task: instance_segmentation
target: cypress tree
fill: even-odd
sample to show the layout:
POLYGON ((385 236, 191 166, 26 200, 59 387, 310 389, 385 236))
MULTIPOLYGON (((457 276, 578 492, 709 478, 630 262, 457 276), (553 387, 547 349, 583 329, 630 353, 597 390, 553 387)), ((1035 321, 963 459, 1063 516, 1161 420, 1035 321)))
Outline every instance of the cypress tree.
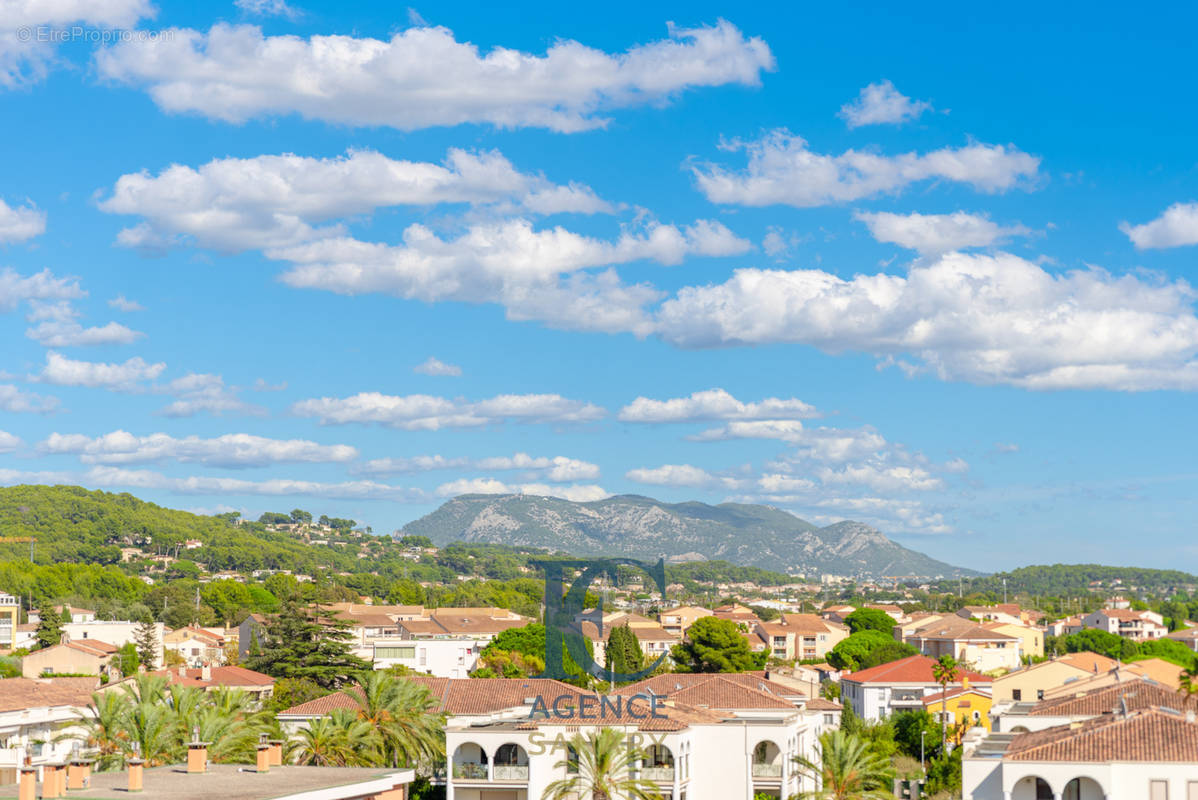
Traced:
POLYGON ((53 608, 39 609, 39 622, 35 633, 38 643, 39 649, 51 647, 61 643, 62 633, 62 617, 53 608))
POLYGON ((369 664, 351 652, 349 642, 352 637, 347 623, 334 617, 319 616, 319 609, 304 605, 298 597, 293 596, 285 599, 278 613, 268 618, 261 635, 260 652, 256 655, 251 651, 245 662, 245 667, 279 678, 306 678, 327 689, 335 689, 348 682, 355 673, 369 669, 369 664))

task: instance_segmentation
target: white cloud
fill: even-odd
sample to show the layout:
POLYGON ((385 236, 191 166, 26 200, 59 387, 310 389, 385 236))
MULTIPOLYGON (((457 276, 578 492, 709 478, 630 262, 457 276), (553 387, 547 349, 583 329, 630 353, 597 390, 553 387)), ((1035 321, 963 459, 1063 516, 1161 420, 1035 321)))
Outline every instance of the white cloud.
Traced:
POLYGON ((669 464, 654 468, 638 468, 627 471, 625 478, 643 484, 676 488, 733 489, 740 487, 743 482, 736 478, 716 475, 701 468, 686 464, 676 465, 669 464))
POLYGON ((1138 249, 1159 249, 1198 244, 1198 203, 1174 203, 1159 217, 1147 223, 1133 226, 1126 222, 1120 224, 1119 229, 1128 236, 1138 249))
POLYGON ((48 347, 60 347, 126 344, 132 343, 143 337, 143 333, 136 331, 116 322, 110 322, 103 326, 85 328, 76 321, 48 320, 26 331, 27 336, 42 345, 48 347))
POLYGON ((1020 451, 1020 445, 1013 443, 996 442, 994 445, 994 449, 997 453, 1004 454, 1016 453, 1020 451))
POLYGON ((108 301, 109 306, 117 310, 128 313, 141 311, 145 310, 143 306, 135 301, 129 300, 123 295, 120 295, 108 301))
POLYGON ((521 452, 509 457, 457 457, 449 458, 439 455, 375 459, 367 462, 361 469, 362 473, 380 475, 413 473, 446 470, 508 471, 519 470, 543 480, 562 482, 599 479, 601 469, 595 464, 563 456, 547 457, 533 457, 521 452))
POLYGON ((714 26, 670 30, 670 37, 613 56, 573 41, 557 40, 543 56, 498 47, 484 54, 443 27, 416 27, 397 33, 388 41, 347 36, 265 36, 257 26, 217 24, 207 32, 175 28, 151 41, 126 41, 98 52, 97 65, 101 77, 146 88, 156 103, 167 112, 192 112, 234 123, 262 116, 291 114, 340 124, 395 127, 404 130, 465 123, 484 123, 503 128, 541 127, 560 132, 575 132, 604 126, 608 120, 599 112, 625 106, 658 104, 687 89, 732 84, 759 85, 761 71, 774 69, 774 60, 764 40, 746 37, 734 26, 722 20, 714 26))
MULTIPOLYGON (((274 479, 255 481, 223 477, 174 477, 148 470, 132 470, 108 466, 97 466, 80 475, 73 476, 70 481, 84 485, 138 490, 164 490, 182 494, 227 495, 303 496, 339 499, 388 500, 396 502, 427 502, 430 498, 421 490, 393 486, 372 481, 355 481, 336 483, 286 479, 274 479)), ((0 481, 6 478, 0 470, 0 481)))
POLYGON ((932 108, 931 103, 924 101, 914 101, 898 92, 890 80, 883 81, 863 87, 858 97, 853 102, 843 106, 838 114, 846 123, 849 128, 878 124, 898 124, 915 119, 932 108))
POLYGON ((279 16, 294 20, 302 15, 298 10, 290 6, 283 0, 235 0, 234 5, 248 14, 267 17, 279 16))
POLYGON ((136 436, 121 429, 95 438, 84 435, 53 433, 38 445, 40 450, 53 454, 78 454, 82 463, 114 465, 174 461, 222 467, 258 467, 281 463, 313 463, 346 462, 357 458, 358 450, 346 445, 323 445, 307 440, 282 440, 241 433, 208 438, 193 436, 176 438, 164 433, 136 436))
POLYGON ((872 464, 858 464, 846 466, 840 469, 824 468, 819 471, 820 480, 827 485, 846 484, 864 486, 876 492, 924 491, 944 488, 944 482, 923 468, 911 466, 894 466, 884 467, 872 464))
POLYGON ((772 131, 756 142, 734 141, 725 148, 748 151, 748 169, 741 171, 714 164, 694 164, 690 167, 700 190, 711 202, 752 206, 780 204, 802 207, 842 204, 885 193, 895 194, 912 184, 932 179, 966 184, 977 190, 991 193, 1004 192, 1036 178, 1040 159, 1009 146, 972 143, 962 148, 944 148, 923 154, 911 153, 889 156, 869 152, 849 150, 839 156, 812 152, 805 140, 783 129, 772 131))
POLYGON ((175 164, 154 175, 146 171, 123 175, 116 181, 111 196, 100 202, 101 211, 144 217, 144 221, 119 233, 118 242, 126 246, 156 249, 192 244, 225 252, 284 246, 345 235, 345 226, 332 220, 368 214, 378 209, 397 206, 430 206, 443 203, 500 204, 536 214, 612 212, 614 208, 581 184, 556 185, 539 175, 520 172, 498 151, 473 152, 451 148, 442 164, 395 160, 371 150, 351 150, 344 156, 329 158, 302 157, 290 154, 215 159, 197 168, 175 164))
POLYGON ((18 437, 0 429, 0 453, 7 453, 12 452, 18 449, 22 442, 18 437))
POLYGON ((745 252, 752 246, 719 223, 703 220, 682 228, 656 222, 637 232, 624 231, 614 242, 579 235, 560 227, 538 231, 526 220, 518 219, 495 224, 475 225, 457 239, 442 239, 424 225, 411 225, 403 233, 403 245, 386 245, 339 237, 266 252, 269 257, 293 263, 281 280, 294 287, 320 289, 346 294, 380 292, 422 301, 497 302, 505 306, 510 319, 535 319, 555 327, 590 330, 648 332, 643 306, 662 297, 656 290, 643 286, 624 286, 611 270, 596 276, 575 273, 589 268, 647 260, 674 266, 689 256, 727 256, 745 252))
POLYGON ((639 397, 622 409, 618 417, 621 421, 648 423, 685 422, 716 420, 776 420, 812 418, 820 415, 814 407, 796 398, 767 398, 758 402, 741 402, 722 388, 695 392, 687 397, 667 399, 663 401, 639 397))
POLYGON ((905 277, 891 274, 858 275, 848 280, 820 270, 739 270, 724 284, 685 288, 659 309, 657 331, 666 340, 685 348, 787 342, 808 344, 833 353, 855 350, 891 358, 907 353, 943 379, 986 384, 1007 384, 1033 389, 1099 388, 1129 391, 1155 389, 1198 389, 1198 321, 1192 307, 1196 295, 1188 283, 1131 275, 1118 277, 1096 268, 1054 274, 1029 261, 1004 253, 989 255, 949 253, 931 262, 914 264, 905 277))
POLYGON ((574 502, 592 502, 610 497, 611 493, 596 485, 555 486, 537 483, 513 485, 492 478, 459 479, 437 486, 435 494, 441 497, 448 497, 469 494, 520 494, 560 498, 574 502))
POLYGON ((82 386, 94 388, 104 388, 116 391, 135 391, 144 388, 143 383, 156 379, 166 367, 165 363, 148 363, 138 356, 121 363, 90 362, 70 359, 54 351, 46 353, 46 364, 37 379, 52 384, 68 386, 82 386))
POLYGON ((1003 227, 982 216, 959 211, 944 215, 900 214, 885 212, 870 213, 854 212, 854 218, 865 223, 876 240, 916 251, 923 255, 937 255, 956 250, 995 245, 1011 237, 1028 235, 1029 230, 1021 225, 1003 227))
POLYGON ((59 402, 57 398, 39 395, 22 391, 18 387, 8 384, 0 384, 0 410, 13 413, 49 413, 58 407, 59 402))
POLYGON ((413 368, 413 372, 430 376, 449 376, 454 377, 461 376, 462 371, 460 366, 455 365, 443 362, 434 357, 430 356, 426 361, 413 368))
MULTIPOLYGON (((0 197, 0 243, 24 241, 44 233, 46 222, 46 215, 30 203, 23 206, 11 207, 0 197)), ((2 59, 3 44, 0 44, 0 59, 2 59)), ((6 36, 4 32, 0 30, 0 37, 6 36)), ((4 68, 0 65, 0 77, 4 68)))
POLYGON ((21 303, 32 301, 54 301, 78 299, 85 294, 74 278, 58 278, 47 269, 29 276, 23 276, 8 268, 0 270, 0 312, 11 311, 21 303))
POLYGON ((136 24, 139 19, 153 17, 154 9, 150 0, 6 0, 0 10, 0 88, 13 88, 30 84, 44 77, 55 54, 54 44, 48 41, 53 31, 59 31, 73 23, 82 23, 101 29, 128 28, 136 24))
POLYGON ((165 387, 164 392, 177 396, 175 400, 160 410, 159 414, 169 417, 189 417, 204 412, 220 415, 228 413, 235 414, 261 415, 265 413, 265 409, 242 401, 237 395, 237 388, 226 386, 222 376, 208 373, 190 373, 185 376, 172 381, 165 387))
POLYGON ((531 423, 569 423, 595 421, 607 413, 600 407, 554 394, 502 395, 476 402, 425 395, 392 396, 374 392, 367 392, 344 398, 315 398, 297 402, 291 411, 298 416, 318 418, 322 424, 375 423, 406 430, 438 430, 444 428, 478 427, 510 420, 531 423))

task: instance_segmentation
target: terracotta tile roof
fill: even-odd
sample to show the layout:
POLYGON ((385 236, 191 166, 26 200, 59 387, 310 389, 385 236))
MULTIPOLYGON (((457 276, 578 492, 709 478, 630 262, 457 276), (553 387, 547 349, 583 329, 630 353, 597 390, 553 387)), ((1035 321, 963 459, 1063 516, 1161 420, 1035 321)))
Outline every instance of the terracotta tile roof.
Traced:
POLYGON ((216 666, 211 668, 210 679, 203 680, 203 668, 193 668, 160 670, 149 673, 157 676, 166 678, 169 683, 205 688, 217 686, 228 687, 257 687, 274 685, 275 678, 240 666, 216 666))
MULTIPOLYGON (((936 684, 931 668, 937 663, 935 659, 922 655, 914 655, 853 673, 842 675, 840 680, 858 683, 883 683, 888 684, 901 683, 936 684)), ((992 684, 993 678, 966 670, 959 670, 957 678, 953 683, 958 683, 965 677, 972 683, 992 684)))
POLYGON ((726 718, 707 710, 671 701, 669 705, 657 705, 657 716, 641 717, 648 710, 637 705, 636 716, 628 713, 626 706, 622 706, 619 715, 615 714, 611 706, 607 707, 601 718, 598 711, 593 712, 597 718, 583 721, 557 717, 541 718, 526 720, 518 724, 517 728, 523 730, 534 730, 543 726, 563 726, 576 728, 582 725, 593 726, 615 725, 634 726, 643 731, 675 731, 684 729, 693 724, 722 724, 726 718))
POLYGON ((788 686, 768 679, 761 671, 738 673, 670 673, 658 675, 613 690, 612 694, 631 695, 648 691, 658 696, 669 697, 717 677, 781 698, 802 698, 805 694, 788 686))
MULTIPOLYGON (((532 697, 554 698, 563 695, 587 694, 582 690, 559 681, 544 679, 529 679, 479 678, 455 679, 426 676, 409 676, 404 679, 424 685, 439 702, 439 710, 455 715, 487 714, 531 704, 532 697)), ((356 704, 351 696, 338 692, 293 707, 279 713, 283 715, 308 716, 324 715, 338 708, 353 708, 356 704)))
POLYGON ((88 653, 100 657, 106 657, 118 651, 117 647, 108 643, 93 639, 78 639, 63 643, 63 646, 88 653))
POLYGON ((1080 723, 1059 726, 1040 731, 1016 734, 1007 748, 1003 760, 1049 762, 1198 762, 1198 725, 1177 713, 1156 708, 1148 708, 1125 715, 1105 715, 1080 723))
POLYGON ((673 693, 670 698, 689 706, 722 710, 773 709, 786 710, 795 710, 795 704, 778 696, 727 678, 721 675, 709 679, 673 693))
POLYGON ((21 711, 34 708, 60 706, 83 707, 91 703, 91 695, 99 686, 99 677, 76 677, 44 679, 16 678, 0 679, 0 712, 21 711))
POLYGON ((1117 661, 1093 652, 1083 651, 1084 652, 1071 653, 1061 656, 1055 660, 1095 674, 1109 671, 1118 665, 1117 661))
POLYGON ((1183 668, 1159 658, 1149 658, 1130 662, 1124 665, 1124 670, 1143 675, 1169 688, 1177 689, 1180 685, 1180 681, 1183 668))
POLYGON ((828 622, 815 614, 799 614, 784 614, 783 617, 786 627, 799 634, 814 634, 827 633, 832 630, 828 622))
POLYGON ((927 623, 910 631, 909 635, 918 638, 928 638, 962 640, 974 640, 995 641, 1016 640, 1016 637, 994 631, 990 631, 978 624, 954 615, 950 615, 927 623))
POLYGON ((842 711, 843 707, 839 704, 821 697, 817 697, 807 700, 804 704, 804 709, 814 711, 842 711))
POLYGON ((936 692, 923 697, 923 702, 926 707, 936 703, 942 702, 945 698, 950 699, 970 694, 990 698, 992 693, 988 690, 976 688, 972 686, 968 688, 962 687, 949 688, 946 692, 936 692))
POLYGON ((1131 682, 1116 684, 1074 695, 1042 700, 1029 712, 1029 716, 1095 716, 1120 710, 1125 703, 1128 710, 1138 710, 1151 707, 1181 708, 1183 700, 1175 690, 1146 679, 1142 679, 1131 682))
POLYGON ((398 624, 388 615, 376 612, 367 612, 355 613, 345 612, 337 612, 337 618, 354 626, 377 628, 392 628, 398 624))
POLYGON ((1198 640, 1198 628, 1189 628, 1178 630, 1171 633, 1167 634, 1167 638, 1193 643, 1198 640))

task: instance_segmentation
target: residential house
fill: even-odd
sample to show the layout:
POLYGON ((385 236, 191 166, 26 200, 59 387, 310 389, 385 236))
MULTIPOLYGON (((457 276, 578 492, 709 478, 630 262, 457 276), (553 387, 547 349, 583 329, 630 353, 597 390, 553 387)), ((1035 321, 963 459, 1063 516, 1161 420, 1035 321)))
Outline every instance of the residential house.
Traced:
POLYGON ((1045 623, 1041 626, 1046 634, 1059 637, 1077 633, 1086 628, 1082 617, 1075 615, 1052 622, 1045 623))
POLYGON ((0 592, 0 652, 8 652, 18 647, 17 643, 17 631, 20 619, 20 602, 18 598, 12 595, 0 592))
POLYGON ((1022 653, 1022 640, 1015 636, 989 630, 974 622, 950 615, 926 623, 904 634, 903 641, 919 649, 921 653, 934 659, 947 655, 977 671, 1009 670, 1020 666, 1022 653))
POLYGON ((91 694, 99 684, 98 678, 72 678, 32 679, 24 677, 0 680, 0 786, 16 784, 18 769, 28 757, 34 766, 55 762, 60 762, 70 753, 72 743, 62 737, 71 725, 82 718, 83 710, 91 701, 91 694))
POLYGON ((1185 700, 1175 690, 1161 685, 1140 675, 1122 673, 1117 682, 1096 686, 1084 681, 1073 686, 1074 691, 1037 702, 1018 703, 1006 708, 996 709, 994 716, 995 730, 1010 733, 1041 730, 1061 725, 1078 723, 1103 715, 1160 707, 1184 711, 1185 700))
POLYGON ((1198 627, 1192 627, 1175 631, 1167 634, 1167 638, 1182 642, 1193 651, 1198 652, 1198 627))
POLYGON ((855 606, 838 604, 826 606, 819 614, 825 619, 839 623, 843 623, 846 617, 856 610, 855 606))
POLYGON ((1161 638, 1167 634, 1168 630, 1160 614, 1147 610, 1139 611, 1128 608, 1103 608, 1084 616, 1081 622, 1086 629, 1095 629, 1118 635, 1136 642, 1149 641, 1161 638))
POLYGON ((53 609, 65 618, 69 615, 69 621, 73 623, 87 623, 96 621, 96 613, 92 610, 75 607, 68 605, 56 606, 53 609))
POLYGON ((1113 668, 1117 662, 1097 654, 1090 654, 1094 659, 1079 658, 1083 654, 1072 654, 1020 668, 993 679, 993 703, 998 704, 1042 700, 1046 693, 1061 686, 1103 673, 1113 668))
POLYGON ((395 665, 403 666, 418 672, 445 678, 465 678, 477 668, 480 652, 488 643, 505 630, 526 625, 530 620, 503 609, 487 608, 445 608, 431 611, 429 617, 402 619, 394 622, 395 635, 371 638, 368 651, 363 657, 373 661, 375 670, 395 665))
POLYGON ((1198 792, 1198 727, 1192 716, 1161 708, 1104 714, 1087 720, 1034 731, 990 735, 963 758, 963 800, 1039 800, 1046 797, 1067 800, 1095 800, 1133 798, 1148 800, 1188 800, 1198 792))
POLYGON ((1030 625, 1043 615, 1038 612, 1021 609, 1018 604, 1007 603, 985 606, 967 605, 957 611, 957 615, 967 619, 972 619, 984 622, 1001 622, 1013 625, 1030 625))
MULTIPOLYGON (((915 655, 860 671, 841 675, 840 682, 843 699, 848 699, 859 716, 870 721, 876 721, 889 716, 896 712, 923 708, 923 701, 926 696, 943 690, 932 673, 936 660, 924 655, 915 655)), ((960 688, 968 684, 978 688, 990 688, 993 678, 967 670, 961 670, 955 680, 949 683, 946 688, 960 688)))
POLYGON ((910 619, 909 615, 899 606, 894 604, 866 604, 864 607, 868 609, 878 610, 882 611, 892 617, 896 623, 901 623, 910 619))
POLYGON ((971 686, 966 678, 960 686, 932 693, 923 697, 923 707, 936 718, 953 731, 953 739, 958 745, 969 728, 981 728, 988 732, 991 727, 990 711, 992 704, 991 689, 971 686))
POLYGON ((698 619, 705 616, 711 616, 713 612, 705 608, 694 606, 680 606, 661 611, 659 615, 659 622, 666 631, 680 637, 684 635, 686 630, 698 619))
POLYGON ((655 621, 637 614, 603 614, 601 625, 595 622, 593 613, 590 619, 585 619, 578 623, 579 629, 592 643, 595 662, 602 666, 606 665, 605 652, 606 644, 615 628, 627 625, 636 636, 647 662, 654 662, 663 657, 668 657, 673 646, 681 643, 683 637, 667 630, 655 621))
POLYGON ((23 657, 21 661, 23 678, 34 678, 64 675, 109 676, 114 674, 116 667, 113 661, 118 648, 108 643, 97 640, 81 640, 74 642, 65 641, 61 644, 34 651, 23 657))
POLYGON ((754 630, 760 639, 766 643, 771 657, 786 660, 800 660, 823 659, 836 644, 849 636, 849 629, 844 625, 813 614, 785 614, 777 621, 756 623, 754 630))
POLYGON ((718 607, 713 611, 713 615, 718 618, 723 619, 730 620, 739 624, 746 630, 751 630, 760 619, 749 607, 739 604, 729 604, 718 607))
POLYGON ((189 626, 166 633, 164 637, 164 649, 175 653, 182 659, 184 664, 191 667, 200 667, 206 665, 222 665, 225 661, 225 638, 208 629, 195 626, 189 626))
MULTIPOLYGON (((62 625, 63 637, 62 642, 77 642, 85 640, 95 640, 109 644, 117 648, 130 643, 136 644, 136 635, 142 623, 127 621, 98 621, 65 623, 62 625)), ((154 629, 155 647, 155 662, 148 667, 160 667, 163 663, 163 641, 166 628, 162 622, 152 623, 154 629)))
POLYGON ((1016 624, 997 621, 989 621, 980 623, 984 629, 1012 636, 1021 640, 1021 655, 1026 658, 1039 658, 1044 656, 1044 633, 1041 629, 1021 624, 1016 624))
MULTIPOLYGON (((219 689, 231 689, 243 691, 262 701, 272 694, 275 681, 273 677, 239 666, 205 666, 198 668, 179 667, 147 673, 164 679, 168 685, 176 685, 201 689, 210 692, 219 689)), ((115 691, 133 678, 128 678, 123 681, 108 684, 101 691, 115 691)))

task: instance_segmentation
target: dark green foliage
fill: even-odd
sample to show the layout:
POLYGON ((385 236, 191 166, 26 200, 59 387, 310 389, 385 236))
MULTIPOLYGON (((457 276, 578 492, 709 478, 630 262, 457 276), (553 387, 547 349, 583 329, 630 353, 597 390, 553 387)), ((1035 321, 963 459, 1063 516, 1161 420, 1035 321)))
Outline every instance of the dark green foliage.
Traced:
POLYGON ((866 630, 873 630, 878 631, 892 638, 892 632, 895 625, 894 619, 888 614, 878 609, 860 608, 847 615, 844 622, 853 634, 866 630))
POLYGON ((134 644, 139 662, 149 669, 153 669, 157 664, 158 640, 155 624, 147 619, 141 621, 134 632, 134 644))
POLYGON ((876 630, 868 629, 851 635, 837 644, 828 655, 828 663, 838 669, 854 671, 884 663, 915 654, 915 648, 896 641, 892 636, 876 630))
POLYGON ((758 618, 767 622, 781 618, 781 612, 777 609, 761 606, 753 605, 749 607, 758 618))
POLYGON ((367 663, 351 653, 348 641, 351 637, 344 622, 327 616, 318 616, 317 610, 293 597, 284 602, 278 613, 269 617, 264 627, 260 653, 246 658, 245 667, 279 678, 307 678, 323 688, 335 689, 349 681, 352 675, 370 667, 367 663))
POLYGON ((942 735, 941 726, 927 710, 912 710, 899 712, 893 715, 891 719, 894 731, 894 738, 899 751, 918 760, 921 755, 921 733, 927 733, 923 738, 925 758, 931 758, 939 754, 942 735))
POLYGON ((643 652, 638 639, 629 626, 626 624, 612 629, 605 649, 605 665, 608 670, 614 673, 631 674, 638 672, 643 668, 644 660, 643 652))
POLYGON ((963 748, 957 747, 946 755, 941 755, 931 761, 928 770, 928 780, 924 790, 929 796, 942 792, 949 792, 956 796, 960 793, 962 784, 962 754, 963 748))
POLYGON ((332 690, 325 688, 308 678, 281 678, 275 681, 271 696, 267 702, 268 710, 278 713, 285 710, 329 694, 332 690))
POLYGON ((127 642, 118 649, 115 657, 115 661, 117 668, 123 676, 129 676, 137 673, 139 665, 142 663, 135 644, 131 642, 127 642))
POLYGON ((416 548, 430 548, 434 546, 432 540, 426 536, 414 535, 405 535, 398 539, 398 543, 403 547, 416 548))
POLYGON ((1064 637, 1060 637, 1054 642, 1054 646, 1066 652, 1079 652, 1088 651, 1098 653, 1117 660, 1125 660, 1137 654, 1138 650, 1136 643, 1130 640, 1108 632, 1094 629, 1088 629, 1064 637))
POLYGON ((293 509, 290 514, 290 521, 295 524, 311 524, 313 517, 310 512, 300 509, 293 509))
MULTIPOLYGON (((1178 570, 1163 570, 1133 567, 1121 567, 1086 564, 1070 565, 1057 564, 1029 566, 985 577, 971 578, 968 582, 968 591, 993 593, 1000 599, 1004 590, 1003 579, 1007 580, 1007 592, 1039 595, 1073 595, 1090 592, 1090 583, 1097 581, 1108 587, 1115 585, 1115 581, 1153 593, 1171 591, 1177 587, 1198 585, 1198 577, 1178 570)), ((956 580, 941 584, 942 590, 955 592, 959 587, 956 580)))
POLYGON ((866 669, 901 659, 919 653, 918 649, 909 644, 891 640, 893 641, 873 649, 860 658, 858 669, 866 669))
POLYGON ((698 619, 687 631, 687 640, 672 649, 671 655, 680 672, 739 672, 758 669, 764 666, 767 652, 753 653, 735 622, 710 616, 698 619))
POLYGON ((46 607, 39 610, 39 622, 35 632, 38 648, 45 648, 60 644, 62 636, 62 619, 58 612, 51 607, 46 607))
POLYGON ((277 512, 265 512, 259 517, 258 522, 265 525, 283 525, 292 523, 291 515, 277 512))
POLYGON ((1126 659, 1130 661, 1140 660, 1148 658, 1159 658, 1179 666, 1190 669, 1198 668, 1198 655, 1181 642, 1169 639, 1160 639, 1138 643, 1136 654, 1126 659))

